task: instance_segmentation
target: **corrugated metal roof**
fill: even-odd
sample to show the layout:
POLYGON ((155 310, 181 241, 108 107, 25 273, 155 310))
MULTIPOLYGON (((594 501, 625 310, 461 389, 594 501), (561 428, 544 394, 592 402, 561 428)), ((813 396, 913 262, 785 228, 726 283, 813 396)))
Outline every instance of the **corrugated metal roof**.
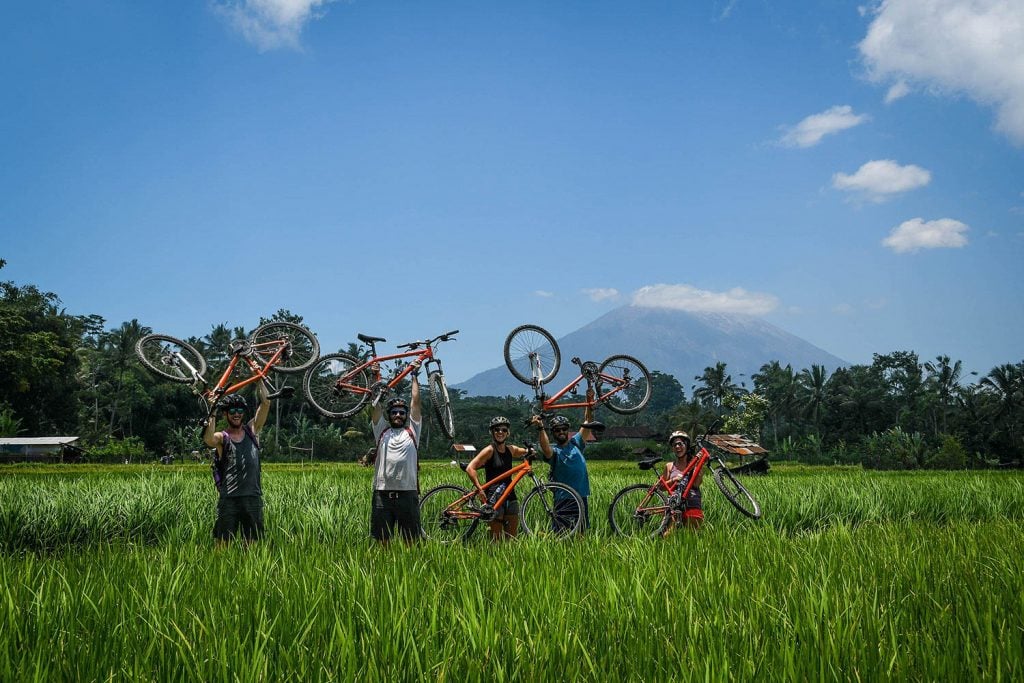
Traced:
POLYGON ((708 441, 715 446, 723 450, 731 452, 741 456, 765 454, 768 451, 756 443, 738 434, 720 434, 709 436, 708 441))
POLYGON ((62 437, 14 437, 0 438, 0 446, 5 445, 37 445, 41 446, 50 445, 61 445, 70 444, 78 440, 81 437, 73 436, 64 436, 62 437))

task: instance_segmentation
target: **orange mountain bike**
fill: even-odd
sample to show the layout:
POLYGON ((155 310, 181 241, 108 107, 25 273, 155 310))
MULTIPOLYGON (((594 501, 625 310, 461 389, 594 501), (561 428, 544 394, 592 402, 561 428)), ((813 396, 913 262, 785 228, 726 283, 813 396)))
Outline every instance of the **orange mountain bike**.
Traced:
MULTIPOLYGON (((717 451, 713 455, 707 448, 708 438, 721 420, 717 420, 695 444, 699 449, 696 457, 691 459, 682 472, 682 480, 687 484, 666 480, 662 474, 658 474, 657 481, 652 484, 636 484, 625 487, 616 494, 609 508, 608 517, 612 529, 619 535, 659 537, 669 528, 674 513, 683 512, 688 495, 698 474, 712 457, 718 464, 711 469, 717 486, 733 506, 743 514, 754 519, 761 518, 761 506, 724 463, 717 451)), ((638 468, 651 471, 662 457, 656 456, 639 461, 638 468)))
POLYGON ((579 375, 565 386, 550 396, 545 393, 544 386, 556 376, 560 368, 561 354, 554 337, 544 329, 535 325, 523 325, 513 329, 504 342, 504 356, 507 367, 516 379, 535 388, 540 414, 556 410, 592 407, 604 405, 614 412, 622 414, 633 414, 644 408, 651 396, 651 377, 646 367, 636 358, 622 354, 610 356, 599 365, 592 361, 583 361, 577 357, 572 358, 572 363, 579 366, 579 375), (595 393, 591 401, 584 397, 591 388, 595 393), (586 391, 580 396, 580 385, 586 382, 586 391))
POLYGON ((370 347, 370 356, 363 360, 346 353, 325 354, 309 367, 303 380, 303 391, 310 404, 324 416, 337 419, 353 416, 369 401, 375 406, 385 396, 394 391, 398 384, 413 371, 412 363, 419 361, 426 364, 429 391, 434 413, 443 432, 450 439, 454 438, 453 414, 440 360, 436 357, 434 348, 438 343, 451 340, 459 331, 454 330, 430 339, 401 344, 396 348, 409 350, 400 353, 378 356, 375 345, 387 339, 359 334, 358 339, 370 347), (382 376, 381 364, 394 361, 394 371, 386 381, 382 376))
MULTIPOLYGON (((420 499, 421 524, 426 538, 448 543, 459 540, 468 541, 479 525, 493 520, 518 483, 528 476, 535 486, 522 500, 519 520, 526 535, 568 538, 577 533, 584 522, 584 506, 582 498, 571 486, 556 482, 541 482, 531 465, 538 456, 532 444, 526 444, 527 451, 522 463, 483 484, 481 488, 488 493, 486 502, 480 501, 478 491, 451 484, 440 485, 429 490, 420 499)), ((467 464, 459 462, 459 466, 465 471, 467 464)))
POLYGON ((270 373, 300 373, 313 364, 319 353, 319 343, 311 332, 300 325, 282 321, 268 323, 258 327, 248 338, 232 341, 228 350, 231 356, 227 367, 212 387, 205 377, 208 363, 197 349, 185 341, 163 334, 149 334, 139 339, 135 346, 136 353, 144 366, 163 379, 191 385, 206 413, 203 420, 215 414, 220 399, 257 382, 263 382, 270 392, 271 398, 288 397, 295 391, 292 387, 277 387, 270 379, 270 373), (236 371, 249 373, 244 378, 231 382, 236 371))

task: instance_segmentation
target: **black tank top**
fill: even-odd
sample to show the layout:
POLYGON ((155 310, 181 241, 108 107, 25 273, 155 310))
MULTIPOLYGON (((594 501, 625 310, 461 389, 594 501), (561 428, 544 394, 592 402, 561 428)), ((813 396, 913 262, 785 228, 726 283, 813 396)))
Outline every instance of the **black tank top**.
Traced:
MULTIPOLYGON (((506 451, 504 454, 499 452, 492 444, 492 455, 488 461, 484 464, 484 468, 487 481, 491 481, 513 468, 511 454, 506 446, 506 451)), ((499 487, 505 487, 511 482, 511 478, 507 478, 497 485, 499 487)), ((516 492, 514 489, 507 500, 517 500, 516 492)))

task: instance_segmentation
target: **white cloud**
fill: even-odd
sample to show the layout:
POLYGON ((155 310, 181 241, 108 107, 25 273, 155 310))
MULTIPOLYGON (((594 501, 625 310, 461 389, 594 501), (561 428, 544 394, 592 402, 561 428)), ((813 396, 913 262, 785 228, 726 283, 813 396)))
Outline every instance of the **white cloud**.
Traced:
POLYGON ((549 298, 554 297, 554 293, 549 291, 543 290, 535 290, 533 295, 544 298, 549 298))
POLYGON ((840 172, 833 175, 833 187, 839 190, 863 192, 876 201, 883 201, 890 196, 925 186, 931 181, 931 174, 927 170, 915 165, 902 166, 892 160, 872 160, 862 165, 854 174, 850 175, 840 172))
POLYGON ((996 128, 1018 144, 1024 143, 1024 2, 1017 0, 885 0, 878 8, 866 35, 859 47, 871 78, 878 82, 914 82, 939 93, 963 93, 980 103, 993 106, 996 112, 996 128))
POLYGON ((301 32, 306 24, 311 20, 319 17, 317 9, 335 0, 227 0, 213 3, 215 10, 227 19, 230 25, 237 30, 249 41, 262 51, 280 48, 299 49, 301 32))
POLYGON ((589 297, 593 301, 598 302, 618 297, 619 291, 613 288, 589 288, 580 290, 589 297))
POLYGON ((839 315, 852 315, 855 311, 854 307, 847 303, 842 303, 835 305, 832 309, 833 312, 839 315))
POLYGON ((809 116, 794 126, 788 127, 779 142, 785 146, 806 148, 818 144, 825 135, 836 133, 858 125, 870 119, 867 115, 853 113, 851 105, 837 105, 823 112, 809 116))
POLYGON ((636 306, 656 308, 667 308, 695 312, 737 313, 741 314, 760 315, 773 311, 778 307, 778 299, 772 295, 747 291, 741 288, 734 288, 724 292, 715 292, 698 289, 690 285, 681 285, 658 284, 642 287, 633 293, 632 304, 636 306))
POLYGON ((969 229, 967 225, 959 221, 946 218, 933 221, 925 221, 921 218, 915 218, 898 225, 881 243, 898 253, 915 252, 921 249, 944 248, 960 248, 969 243, 965 234, 969 229))
POLYGON ((910 88, 908 84, 905 81, 901 80, 893 84, 888 90, 884 100, 887 105, 909 94, 910 88))

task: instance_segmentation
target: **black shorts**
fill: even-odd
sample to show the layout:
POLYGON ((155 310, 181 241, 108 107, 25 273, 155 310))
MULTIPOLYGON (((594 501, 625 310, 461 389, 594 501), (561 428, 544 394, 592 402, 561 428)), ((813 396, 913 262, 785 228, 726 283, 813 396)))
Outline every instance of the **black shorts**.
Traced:
POLYGON ((405 540, 419 539, 423 535, 420 523, 419 498, 417 491, 375 491, 373 495, 370 531, 371 538, 379 541, 393 538, 396 531, 405 540))
POLYGON ((216 521, 213 530, 214 539, 225 541, 231 540, 240 531, 243 538, 247 540, 260 540, 264 534, 263 500, 261 496, 241 496, 239 497, 222 497, 218 500, 216 521))

